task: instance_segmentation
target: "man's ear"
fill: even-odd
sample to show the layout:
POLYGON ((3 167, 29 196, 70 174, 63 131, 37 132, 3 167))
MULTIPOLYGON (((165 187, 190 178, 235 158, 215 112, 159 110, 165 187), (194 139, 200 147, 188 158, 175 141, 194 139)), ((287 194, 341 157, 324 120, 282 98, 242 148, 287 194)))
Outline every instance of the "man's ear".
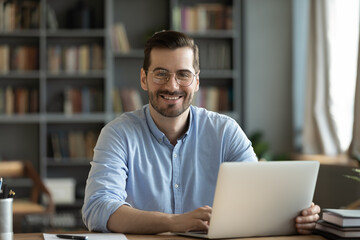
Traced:
POLYGON ((141 81, 141 86, 143 90, 148 91, 147 82, 147 76, 145 71, 142 67, 141 69, 140 77, 141 81))
POLYGON ((196 83, 195 92, 197 92, 199 90, 200 82, 199 78, 200 70, 196 76, 196 83))

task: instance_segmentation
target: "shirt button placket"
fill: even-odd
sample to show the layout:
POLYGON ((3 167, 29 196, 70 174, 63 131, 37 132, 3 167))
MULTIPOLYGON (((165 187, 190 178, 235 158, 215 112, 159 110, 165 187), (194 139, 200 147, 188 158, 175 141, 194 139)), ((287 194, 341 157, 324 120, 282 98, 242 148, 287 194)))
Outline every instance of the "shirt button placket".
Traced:
POLYGON ((172 156, 173 168, 173 182, 174 202, 174 212, 178 214, 178 213, 182 213, 181 200, 181 194, 180 175, 180 163, 179 156, 177 153, 177 151, 179 143, 175 146, 172 156))

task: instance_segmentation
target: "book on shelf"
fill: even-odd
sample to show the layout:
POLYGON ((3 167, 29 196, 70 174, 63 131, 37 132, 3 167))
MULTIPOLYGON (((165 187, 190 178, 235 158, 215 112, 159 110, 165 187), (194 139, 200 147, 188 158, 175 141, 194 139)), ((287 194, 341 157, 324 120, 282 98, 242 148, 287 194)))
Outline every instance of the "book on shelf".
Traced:
POLYGON ((16 1, 0 0, 0 31, 13 31, 19 29, 32 29, 39 28, 40 18, 40 10, 38 1, 32 1, 28 0, 22 1, 16 1))
POLYGON ((5 112, 5 93, 4 88, 1 88, 0 86, 0 115, 4 114, 5 112))
POLYGON ((12 87, 11 86, 7 86, 5 92, 5 113, 8 115, 12 115, 14 112, 14 105, 15 107, 14 98, 14 92, 12 87))
POLYGON ((71 87, 65 88, 64 93, 64 98, 63 109, 65 114, 82 113, 100 112, 103 111, 103 95, 102 90, 91 87, 85 86, 81 88, 71 87))
POLYGON ((115 23, 112 28, 112 32, 111 36, 113 48, 115 52, 117 52, 126 53, 130 51, 130 46, 125 26, 122 22, 117 22, 119 23, 115 23))
POLYGON ((16 88, 15 91, 15 112, 20 114, 24 114, 28 112, 29 112, 29 90, 25 88, 16 88))
POLYGON ((95 71, 102 70, 104 67, 104 60, 103 47, 97 43, 91 45, 87 44, 83 44, 78 46, 66 46, 54 45, 48 47, 48 70, 52 73, 57 74, 63 71, 68 74, 72 74, 76 73, 85 74, 95 71))
POLYGON ((9 65, 10 59, 10 49, 9 45, 5 44, 4 45, 0 45, 0 73, 1 73, 5 74, 9 72, 9 71, 10 63, 9 65))
POLYGON ((358 227, 341 227, 334 224, 332 224, 323 220, 321 220, 316 223, 316 227, 315 228, 320 231, 327 232, 343 238, 353 238, 357 237, 360 238, 360 226, 358 227))
POLYGON ((5 114, 10 115, 15 113, 18 114, 34 113, 38 112, 38 89, 34 88, 30 88, 20 87, 15 88, 9 85, 5 88, 0 87, 0 114, 5 114))
POLYGON ((324 209, 322 218, 326 221, 342 227, 360 227, 360 210, 340 209, 324 209))
POLYGON ((104 55, 103 48, 98 44, 93 44, 91 48, 90 57, 92 59, 91 64, 91 69, 94 70, 100 70, 104 69, 104 55))
POLYGON ((39 93, 37 88, 34 88, 30 90, 29 105, 29 112, 31 113, 35 113, 39 112, 39 93))
POLYGON ((50 134, 50 140, 52 149, 53 157, 55 161, 60 161, 62 157, 62 153, 61 148, 60 138, 59 134, 55 133, 51 133, 53 134, 50 134))
POLYGON ((206 41, 200 41, 199 46, 200 59, 202 59, 202 69, 223 70, 227 70, 231 69, 231 56, 232 58, 230 42, 225 41, 213 40, 210 40, 206 41))
POLYGON ((34 46, 18 46, 14 48, 14 49, 11 56, 11 69, 19 71, 25 71, 34 70, 38 69, 38 48, 34 46))
POLYGON ((202 3, 200 4, 190 5, 186 5, 178 6, 173 9, 173 24, 175 29, 178 30, 188 32, 204 32, 210 30, 232 30, 232 6, 225 5, 220 3, 202 3))
POLYGON ((133 88, 123 88, 119 89, 114 89, 113 92, 113 108, 114 112, 120 113, 121 112, 128 112, 133 111, 137 109, 140 109, 143 105, 143 104, 140 93, 137 89, 133 88))
POLYGON ((69 158, 73 160, 78 160, 87 159, 91 160, 93 156, 93 150, 96 144, 98 132, 93 130, 87 131, 57 131, 51 132, 49 137, 52 155, 55 161, 60 161, 69 158))
POLYGON ((230 111, 231 107, 230 98, 230 89, 223 87, 210 86, 208 87, 201 87, 195 95, 193 101, 193 105, 200 107, 206 108, 207 110, 219 112, 223 112, 230 111))
POLYGON ((51 64, 54 64, 53 68, 55 72, 59 72, 61 67, 61 52, 64 52, 63 53, 65 60, 64 64, 64 68, 65 72, 70 74, 75 73, 77 72, 78 66, 78 58, 77 47, 73 46, 66 47, 61 51, 61 49, 59 45, 57 51, 56 48, 51 51, 55 51, 57 55, 53 57, 54 58, 49 61, 55 61, 51 64))
POLYGON ((90 55, 90 47, 87 45, 81 45, 79 48, 79 57, 78 61, 79 65, 79 73, 84 74, 88 73, 90 68, 90 61, 89 63, 90 55))

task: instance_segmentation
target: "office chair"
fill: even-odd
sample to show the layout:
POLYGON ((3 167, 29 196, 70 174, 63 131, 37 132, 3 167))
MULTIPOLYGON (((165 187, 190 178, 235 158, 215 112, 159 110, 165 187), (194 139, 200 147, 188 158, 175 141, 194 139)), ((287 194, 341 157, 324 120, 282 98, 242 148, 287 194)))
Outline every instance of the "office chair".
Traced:
MULTIPOLYGON (((32 182, 31 187, 30 196, 25 198, 20 198, 16 196, 16 190, 15 193, 13 205, 14 228, 14 232, 18 231, 21 227, 22 220, 26 215, 37 214, 41 214, 52 215, 55 210, 55 206, 51 195, 49 191, 36 171, 32 165, 30 161, 15 161, 0 161, 0 175, 4 180, 4 185, 8 179, 17 178, 31 180, 32 182), (43 193, 47 199, 47 205, 40 203, 40 198, 43 193)), ((13 188, 9 185, 9 189, 13 188)))

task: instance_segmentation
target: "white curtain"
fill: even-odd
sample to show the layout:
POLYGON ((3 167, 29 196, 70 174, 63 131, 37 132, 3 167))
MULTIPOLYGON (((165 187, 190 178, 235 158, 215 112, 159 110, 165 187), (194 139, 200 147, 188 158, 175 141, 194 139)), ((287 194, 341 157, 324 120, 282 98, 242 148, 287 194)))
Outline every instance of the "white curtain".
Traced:
MULTIPOLYGON (((360 122, 359 113, 359 104, 357 104, 357 121, 354 121, 352 111, 354 103, 356 71, 359 31, 347 31, 350 35, 341 39, 344 34, 345 27, 338 24, 338 20, 347 16, 342 14, 352 8, 341 3, 348 1, 330 0, 310 0, 308 52, 307 71, 306 96, 303 136, 303 153, 308 154, 317 154, 336 155, 348 151, 352 136, 352 150, 360 153, 359 142, 360 126, 357 122, 360 122), (339 41, 343 41, 341 46, 339 47, 339 41), (351 48, 352 44, 355 44, 355 48, 351 48), (353 32, 357 35, 352 37, 353 32), (353 124, 357 126, 353 129, 353 124)), ((358 9, 353 14, 358 15, 359 11, 358 9)), ((356 30, 359 26, 359 21, 357 20, 356 30)), ((354 22, 352 18, 347 22, 354 22)), ((349 29, 354 26, 348 25, 349 29)), ((358 93, 359 91, 359 83, 357 89, 358 93)), ((359 92, 357 95, 359 103, 359 92)))
POLYGON ((352 157, 353 157, 360 161, 360 39, 359 41, 358 66, 357 73, 356 92, 355 97, 354 116, 353 137, 351 147, 351 153, 352 157))

